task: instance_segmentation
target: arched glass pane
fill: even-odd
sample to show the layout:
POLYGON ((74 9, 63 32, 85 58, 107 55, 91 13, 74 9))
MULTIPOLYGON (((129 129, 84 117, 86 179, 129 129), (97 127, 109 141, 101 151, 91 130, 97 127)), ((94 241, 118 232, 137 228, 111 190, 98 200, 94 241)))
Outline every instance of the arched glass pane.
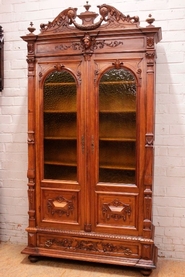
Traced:
POLYGON ((76 85, 74 77, 70 73, 66 71, 60 71, 62 72, 55 71, 50 74, 46 79, 44 85, 44 178, 47 179, 72 180, 77 180, 77 121, 76 117, 77 112, 76 99, 76 85))
POLYGON ((102 77, 99 84, 99 182, 124 183, 135 184, 136 157, 136 81, 134 75, 128 69, 109 69, 102 77))

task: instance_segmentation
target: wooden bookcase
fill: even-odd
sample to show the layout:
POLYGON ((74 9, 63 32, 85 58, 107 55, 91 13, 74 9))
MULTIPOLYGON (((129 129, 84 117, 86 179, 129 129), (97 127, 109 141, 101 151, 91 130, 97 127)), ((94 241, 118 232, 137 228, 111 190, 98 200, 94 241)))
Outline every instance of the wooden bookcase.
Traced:
POLYGON ((156 267, 157 255, 157 248, 154 243, 154 227, 152 221, 153 161, 155 98, 155 71, 156 45, 161 39, 161 28, 152 26, 154 19, 150 16, 146 21, 150 24, 146 27, 140 27, 138 17, 126 16, 115 8, 105 4, 99 6, 99 17, 94 24, 97 13, 89 11, 90 6, 87 2, 85 6, 85 11, 78 15, 76 8, 69 8, 61 12, 53 21, 46 24, 41 24, 41 32, 37 35, 33 34, 35 30, 32 25, 28 28, 29 34, 21 38, 27 42, 28 52, 27 58, 28 66, 28 190, 29 208, 28 245, 22 252, 28 254, 31 261, 35 261, 40 256, 48 256, 139 267, 144 275, 149 275, 152 269, 156 267), (82 24, 77 23, 76 16, 82 20, 82 24))

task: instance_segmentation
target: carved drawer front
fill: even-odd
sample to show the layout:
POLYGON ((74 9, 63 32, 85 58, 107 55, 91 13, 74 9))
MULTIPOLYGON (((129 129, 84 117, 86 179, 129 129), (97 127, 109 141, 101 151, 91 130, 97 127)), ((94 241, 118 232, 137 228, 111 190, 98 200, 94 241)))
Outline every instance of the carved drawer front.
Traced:
POLYGON ((102 227, 110 229, 111 227, 115 229, 116 228, 124 228, 128 229, 129 228, 133 229, 137 229, 136 215, 138 195, 136 194, 128 194, 130 195, 122 194, 112 194, 103 192, 99 192, 96 194, 97 202, 97 214, 96 212, 97 217, 96 221, 97 223, 97 227, 102 227))
POLYGON ((65 191, 58 189, 49 189, 43 188, 41 191, 41 218, 42 222, 64 223, 71 224, 77 224, 79 221, 78 215, 79 213, 78 209, 79 195, 79 191, 65 191))
POLYGON ((121 242, 109 239, 103 239, 83 238, 66 236, 48 235, 40 235, 39 233, 38 237, 38 241, 39 247, 43 247, 47 249, 55 249, 63 251, 72 252, 74 252, 99 255, 112 256, 124 257, 127 258, 127 257, 138 258, 139 256, 139 247, 138 243, 121 242))

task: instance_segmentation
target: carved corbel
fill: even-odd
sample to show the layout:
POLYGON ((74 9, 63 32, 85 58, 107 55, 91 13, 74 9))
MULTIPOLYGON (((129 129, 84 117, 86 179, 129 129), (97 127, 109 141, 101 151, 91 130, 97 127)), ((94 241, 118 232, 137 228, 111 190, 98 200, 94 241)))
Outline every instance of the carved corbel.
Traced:
POLYGON ((29 131, 28 134, 28 139, 27 140, 28 144, 34 144, 35 142, 34 135, 35 135, 33 131, 29 131))
POLYGON ((145 136, 145 147, 149 147, 153 148, 154 144, 154 134, 152 133, 147 133, 145 136))

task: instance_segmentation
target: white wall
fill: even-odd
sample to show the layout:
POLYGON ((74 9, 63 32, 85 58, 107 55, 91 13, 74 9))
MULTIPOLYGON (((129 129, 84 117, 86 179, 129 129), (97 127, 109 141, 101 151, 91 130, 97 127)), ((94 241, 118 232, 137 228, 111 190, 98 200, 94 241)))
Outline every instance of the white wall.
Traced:
MULTIPOLYGON (((158 45, 156 101, 156 136, 154 196, 154 222, 156 226, 155 241, 159 249, 159 255, 168 258, 185 259, 185 140, 185 0, 115 0, 113 5, 110 0, 104 2, 114 6, 125 14, 138 15, 141 21, 141 25, 145 26, 145 20, 150 12, 156 19, 155 26, 161 26, 163 31, 163 39, 158 45)), ((0 96, 0 213, 0 232, 1 240, 22 243, 26 243, 27 211, 27 179, 26 175, 27 167, 27 83, 26 43, 19 38, 28 33, 27 28, 32 20, 37 29, 35 33, 39 33, 40 23, 46 23, 54 18, 64 9, 70 6, 77 7, 79 12, 84 11, 85 1, 68 0, 66 6, 65 1, 57 0, 0 0, 0 23, 3 27, 5 35, 5 87, 0 96)), ((93 0, 91 10, 99 12, 96 6, 105 3, 93 0)))

